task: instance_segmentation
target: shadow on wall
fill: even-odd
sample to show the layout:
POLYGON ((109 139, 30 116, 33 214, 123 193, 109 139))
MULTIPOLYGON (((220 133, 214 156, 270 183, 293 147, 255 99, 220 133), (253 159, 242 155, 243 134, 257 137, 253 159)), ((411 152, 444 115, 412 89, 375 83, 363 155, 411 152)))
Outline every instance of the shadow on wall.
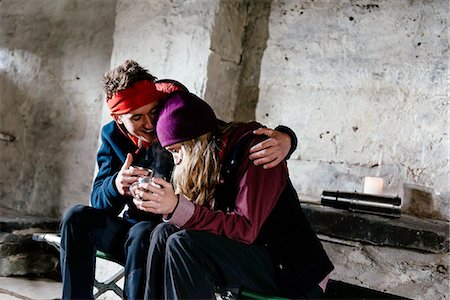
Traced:
MULTIPOLYGON (((59 136, 54 134, 57 124, 53 124, 49 117, 52 112, 50 98, 37 95, 36 90, 22 81, 18 85, 4 73, 0 73, 0 88, 2 92, 0 108, 0 131, 16 137, 13 142, 0 141, 0 179, 0 200, 4 206, 26 213, 53 216, 59 216, 60 204, 59 200, 61 175, 60 165, 55 158, 55 154, 59 151, 57 143, 59 136)), ((13 71, 17 71, 17 66, 12 64, 13 71)), ((20 74, 12 74, 20 78, 20 74)))
POLYGON ((225 121, 246 121, 255 120, 255 112, 259 94, 259 83, 262 59, 269 35, 269 18, 272 0, 244 1, 234 1, 221 0, 219 4, 219 8, 215 17, 213 30, 211 34, 211 54, 208 59, 208 79, 204 97, 206 101, 210 103, 218 116, 225 121))
POLYGON ((422 218, 438 219, 445 220, 445 218, 435 206, 436 202, 433 189, 428 187, 416 184, 404 184, 403 186, 404 190, 403 209, 405 213, 422 218))
MULTIPOLYGON (((2 29, 5 34, 1 36, 1 43, 7 47, 0 47, 0 88, 1 92, 0 125, 0 132, 6 132, 16 137, 15 142, 6 144, 1 142, 0 161, 1 167, 0 199, 3 205, 24 213, 54 217, 60 215, 61 196, 61 183, 64 175, 61 168, 63 163, 61 146, 64 134, 60 133, 65 129, 64 110, 68 109, 62 105, 64 93, 60 84, 62 76, 62 58, 64 54, 64 47, 68 39, 66 19, 52 13, 58 6, 52 4, 43 10, 38 3, 22 3, 26 8, 20 13, 6 15, 2 22, 2 29), (36 17, 30 18, 34 13, 36 17)), ((5 4, 5 12, 15 10, 18 3, 12 3, 9 5, 5 4)))

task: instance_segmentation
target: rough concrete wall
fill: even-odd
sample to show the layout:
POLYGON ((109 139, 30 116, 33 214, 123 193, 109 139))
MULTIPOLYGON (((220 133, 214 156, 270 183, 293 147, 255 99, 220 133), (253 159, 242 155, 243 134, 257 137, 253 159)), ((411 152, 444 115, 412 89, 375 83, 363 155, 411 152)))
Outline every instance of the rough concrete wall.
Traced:
POLYGON ((335 269, 332 274, 332 279, 404 297, 408 299, 449 299, 448 288, 449 278, 448 267, 450 262, 448 253, 435 254, 418 252, 404 249, 366 245, 354 242, 336 240, 332 242, 323 241, 324 248, 335 263, 335 269))
POLYGON ((63 0, 59 1, 47 0, 30 1, 24 0, 2 0, 0 7, 0 131, 17 137, 13 143, 0 142, 0 204, 23 212, 58 217, 64 209, 75 203, 88 203, 94 165, 100 119, 102 96, 99 80, 104 70, 108 68, 112 45, 112 35, 114 27, 115 1, 107 0, 63 0))
POLYGON ((269 31, 268 24, 272 0, 261 0, 257 1, 249 1, 247 13, 247 20, 243 40, 242 69, 238 82, 239 86, 234 111, 233 121, 251 121, 256 120, 255 113, 259 95, 259 85, 262 57, 267 45, 267 40, 269 37, 269 31))
MULTIPOLYGON (((215 12, 218 4, 218 0, 187 1, 183 0, 142 0, 138 1, 124 0, 119 0, 116 9, 116 20, 114 36, 114 45, 110 65, 112 69, 127 59, 133 59, 146 68, 154 75, 160 79, 167 78, 175 79, 183 83, 192 92, 203 97, 207 78, 207 61, 210 54, 210 35, 215 12)), ((103 124, 111 121, 106 105, 103 109, 103 124)))
POLYGON ((149 71, 159 78, 175 78, 183 83, 196 93, 203 94, 206 74, 206 59, 209 55, 211 23, 218 2, 206 0, 196 1, 175 0, 171 1, 148 0, 142 1, 118 0, 116 26, 114 34, 114 47, 111 62, 112 68, 121 63, 127 58, 131 58, 148 67, 149 71))
POLYGON ((272 0, 253 1, 249 0, 221 0, 214 21, 214 26, 211 35, 211 54, 208 60, 208 81, 204 97, 212 106, 218 116, 227 121, 249 121, 255 119, 255 110, 258 97, 258 89, 261 60, 268 36, 268 18, 270 11, 270 4, 272 0))
POLYGON ((270 36, 261 67, 260 96, 256 114, 258 121, 273 126, 280 123, 293 127, 299 138, 299 148, 289 162, 290 171, 296 188, 302 198, 318 200, 323 190, 362 191, 364 176, 382 176, 385 182, 385 193, 403 197, 405 212, 412 206, 422 207, 408 212, 428 217, 447 219, 450 194, 449 178, 448 95, 448 0, 419 1, 320 1, 273 0, 269 24, 270 36), (427 196, 420 198, 421 192, 427 196), (421 203, 412 205, 412 201, 421 203))
MULTIPOLYGON (((115 67, 128 58, 134 59, 159 78, 174 78, 185 84, 190 90, 210 103, 219 117, 225 120, 247 120, 254 119, 254 112, 258 95, 259 67, 267 36, 267 24, 271 0, 257 1, 242 0, 162 1, 151 0, 139 1, 119 0, 117 7, 116 29, 114 35, 114 48, 110 67, 115 67), (263 28, 263 33, 259 32, 259 28, 263 28)), ((103 124, 111 120, 105 106, 103 124)))
POLYGON ((242 44, 244 32, 244 27, 246 23, 247 4, 239 0, 221 0, 218 9, 214 19, 214 25, 211 34, 211 54, 208 59, 207 72, 208 76, 204 99, 209 102, 216 113, 222 119, 228 121, 233 120, 234 113, 241 71, 242 54, 244 49, 242 44))

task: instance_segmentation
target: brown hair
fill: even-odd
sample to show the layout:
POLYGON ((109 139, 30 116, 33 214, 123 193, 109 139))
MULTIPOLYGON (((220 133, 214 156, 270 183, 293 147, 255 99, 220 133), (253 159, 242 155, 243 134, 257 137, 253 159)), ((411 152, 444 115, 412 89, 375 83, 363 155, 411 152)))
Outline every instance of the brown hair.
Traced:
POLYGON ((183 151, 183 158, 180 164, 175 166, 172 176, 172 181, 174 185, 176 194, 182 194, 195 203, 201 205, 208 202, 214 194, 215 188, 219 180, 220 164, 218 153, 218 148, 210 132, 194 139, 182 142, 180 151, 183 151))
POLYGON ((106 94, 106 98, 111 98, 113 94, 125 89, 139 81, 145 80, 149 80, 154 82, 157 78, 151 74, 147 70, 142 67, 135 61, 130 59, 113 69, 105 73, 102 80, 103 89, 106 94))

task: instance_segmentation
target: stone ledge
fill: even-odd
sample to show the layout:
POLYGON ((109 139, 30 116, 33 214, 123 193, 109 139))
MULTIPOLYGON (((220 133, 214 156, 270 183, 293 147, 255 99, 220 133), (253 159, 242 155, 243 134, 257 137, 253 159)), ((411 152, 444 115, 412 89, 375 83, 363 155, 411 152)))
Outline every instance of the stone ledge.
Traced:
POLYGON ((380 246, 386 246, 416 250, 433 253, 442 253, 449 252, 449 222, 427 219, 422 219, 406 215, 403 215, 399 218, 391 218, 363 213, 357 213, 325 206, 303 203, 301 203, 304 212, 316 233, 338 238, 345 240, 356 241, 368 244, 380 246))
POLYGON ((57 250, 45 243, 40 243, 32 241, 32 234, 38 232, 58 232, 60 223, 59 219, 28 215, 24 215, 11 209, 0 207, 0 276, 25 275, 33 275, 51 277, 58 277, 59 269, 59 254, 57 250))
POLYGON ((330 274, 330 278, 338 282, 342 282, 361 287, 410 299, 448 299, 449 275, 449 253, 442 253, 438 254, 384 246, 377 246, 355 242, 348 245, 334 241, 322 240, 322 244, 335 267, 334 271, 330 274))
POLYGON ((0 206, 0 232, 5 233, 10 233, 14 231, 21 230, 26 230, 32 228, 40 228, 44 230, 53 231, 55 232, 58 231, 60 221, 59 219, 46 217, 22 214, 14 210, 0 206))

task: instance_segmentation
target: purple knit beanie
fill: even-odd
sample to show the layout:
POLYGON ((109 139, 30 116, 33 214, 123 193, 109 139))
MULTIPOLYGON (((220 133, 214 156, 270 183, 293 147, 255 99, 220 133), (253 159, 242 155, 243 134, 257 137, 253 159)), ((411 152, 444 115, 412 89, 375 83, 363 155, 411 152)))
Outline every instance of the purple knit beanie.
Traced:
POLYGON ((211 107, 206 102, 191 94, 185 93, 177 93, 167 99, 163 104, 158 117, 156 125, 156 131, 158 139, 163 147, 171 145, 196 138, 202 135, 215 130, 217 125, 217 119, 211 107))

